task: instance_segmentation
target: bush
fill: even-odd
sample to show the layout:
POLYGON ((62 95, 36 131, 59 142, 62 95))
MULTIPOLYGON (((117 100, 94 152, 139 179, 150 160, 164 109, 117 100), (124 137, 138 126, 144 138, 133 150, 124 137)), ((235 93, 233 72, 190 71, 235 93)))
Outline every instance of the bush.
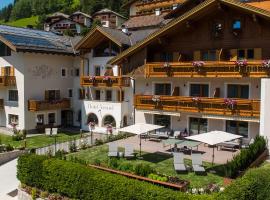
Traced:
POLYGON ((31 195, 32 199, 35 200, 37 197, 37 189, 36 188, 32 188, 31 195))
POLYGON ((6 146, 6 151, 9 151, 7 152, 12 151, 14 150, 14 147, 9 144, 6 146))
POLYGON ((183 193, 144 182, 109 173, 75 163, 62 160, 52 159, 48 159, 43 156, 32 155, 28 154, 20 157, 18 163, 18 177, 21 182, 51 193, 58 193, 63 196, 66 196, 70 198, 87 200, 89 199, 110 200, 127 200, 131 199, 136 200, 168 200, 181 199, 192 200, 190 199, 213 200, 212 196, 204 195, 197 196, 183 193))
POLYGON ((219 195, 217 199, 220 200, 269 200, 270 198, 269 194, 270 188, 270 177, 269 168, 258 168, 256 169, 252 169, 248 171, 247 172, 243 177, 236 180, 236 181, 232 182, 232 184, 226 188, 224 192, 220 194, 219 195))
POLYGON ((227 163, 226 167, 225 165, 226 176, 233 178, 237 177, 239 174, 239 172, 244 171, 250 166, 253 161, 255 161, 258 156, 263 153, 266 148, 267 143, 263 136, 257 136, 254 141, 254 143, 249 146, 250 147, 246 149, 242 149, 238 155, 234 156, 233 160, 227 163))
POLYGON ((154 173, 155 173, 155 171, 151 166, 147 164, 140 163, 136 165, 134 169, 135 174, 141 176, 148 177, 149 174, 154 173))
POLYGON ((168 178, 164 176, 162 176, 155 174, 152 173, 148 175, 148 178, 155 180, 162 181, 163 182, 167 182, 168 180, 168 178))
POLYGON ((110 168, 117 169, 119 164, 118 165, 118 161, 117 158, 109 158, 108 163, 108 165, 110 168))
POLYGON ((133 172, 134 170, 134 166, 129 162, 122 162, 118 167, 118 169, 122 171, 133 172))
POLYGON ((69 151, 72 152, 76 152, 77 150, 76 144, 75 140, 72 142, 70 142, 69 147, 69 151))

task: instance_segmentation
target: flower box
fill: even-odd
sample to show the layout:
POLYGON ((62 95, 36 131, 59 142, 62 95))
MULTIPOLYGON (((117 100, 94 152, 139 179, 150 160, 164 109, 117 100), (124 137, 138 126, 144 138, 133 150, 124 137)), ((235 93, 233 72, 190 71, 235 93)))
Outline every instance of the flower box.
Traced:
POLYGON ((235 109, 236 104, 237 106, 237 101, 235 100, 226 98, 225 100, 224 98, 224 104, 231 109, 235 109))

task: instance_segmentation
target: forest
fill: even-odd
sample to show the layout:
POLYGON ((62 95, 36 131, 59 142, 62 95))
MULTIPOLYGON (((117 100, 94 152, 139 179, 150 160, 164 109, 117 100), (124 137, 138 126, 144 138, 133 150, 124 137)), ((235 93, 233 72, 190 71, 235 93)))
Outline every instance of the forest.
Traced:
POLYGON ((62 12, 67 14, 71 14, 71 13, 79 10, 88 14, 92 14, 104 8, 108 8, 112 10, 120 13, 127 16, 127 11, 120 7, 128 0, 14 0, 14 3, 7 6, 0 10, 0 21, 5 22, 15 21, 15 20, 37 16, 39 23, 42 23, 46 17, 46 16, 55 12, 62 12))

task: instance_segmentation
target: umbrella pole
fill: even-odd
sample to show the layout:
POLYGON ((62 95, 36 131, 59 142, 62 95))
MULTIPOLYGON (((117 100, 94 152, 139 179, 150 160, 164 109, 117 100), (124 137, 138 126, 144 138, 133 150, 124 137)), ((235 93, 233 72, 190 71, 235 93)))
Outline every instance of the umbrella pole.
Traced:
POLYGON ((212 149, 213 147, 212 160, 212 167, 214 163, 214 151, 215 147, 213 145, 212 149))
POLYGON ((141 155, 141 135, 139 135, 140 137, 140 157, 141 155))

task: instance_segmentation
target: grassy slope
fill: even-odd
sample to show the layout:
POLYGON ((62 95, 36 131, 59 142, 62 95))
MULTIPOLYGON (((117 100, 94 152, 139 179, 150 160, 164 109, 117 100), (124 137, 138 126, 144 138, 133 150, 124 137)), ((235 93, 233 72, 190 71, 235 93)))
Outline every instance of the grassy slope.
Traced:
POLYGON ((25 18, 10 22, 5 23, 2 21, 0 21, 0 24, 2 24, 18 27, 27 27, 27 25, 29 25, 36 26, 37 24, 38 18, 37 16, 33 16, 29 18, 25 18))
MULTIPOLYGON (((119 159, 119 163, 125 162, 129 162, 133 164, 140 163, 146 163, 152 166, 159 173, 178 177, 185 180, 189 180, 192 187, 204 187, 211 183, 216 183, 223 186, 223 177, 216 174, 209 173, 205 176, 195 175, 192 171, 187 174, 177 174, 174 169, 173 164, 173 160, 172 156, 168 155, 163 155, 165 154, 160 155, 149 153, 144 152, 142 157, 144 159, 129 160, 123 159, 124 158, 119 159)), ((100 160, 102 164, 107 165, 108 161, 108 145, 102 145, 75 153, 68 155, 70 156, 74 156, 78 158, 86 161, 90 164, 94 164, 96 159, 100 160)), ((191 165, 191 160, 185 160, 186 165, 191 165)), ((209 163, 204 163, 204 165, 207 168, 212 165, 209 163)))
MULTIPOLYGON (((27 138, 27 148, 34 148, 47 146, 51 144, 54 144, 54 137, 49 137, 45 135, 40 135, 29 138, 27 138)), ((11 136, 3 135, 5 134, 0 134, 0 139, 2 144, 9 144, 17 148, 25 146, 24 145, 24 141, 13 141, 11 136)), ((80 134, 60 133, 56 136, 57 143, 62 142, 70 141, 74 139, 75 138, 80 138, 80 134)))

